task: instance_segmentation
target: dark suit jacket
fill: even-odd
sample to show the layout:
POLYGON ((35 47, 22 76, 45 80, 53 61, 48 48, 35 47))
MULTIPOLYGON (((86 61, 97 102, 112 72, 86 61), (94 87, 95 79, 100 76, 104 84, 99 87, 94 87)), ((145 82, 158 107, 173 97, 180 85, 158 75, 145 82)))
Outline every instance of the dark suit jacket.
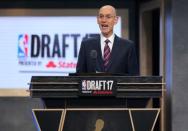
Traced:
MULTIPOLYGON (((115 35, 114 42, 114 44, 112 48, 110 59, 106 73, 117 74, 137 75, 139 74, 138 65, 135 49, 134 44, 133 42, 120 38, 119 37, 115 35)), ((100 35, 99 37, 91 38, 87 39, 82 41, 78 59, 77 65, 76 69, 77 73, 84 73, 101 72, 105 72, 104 67, 103 57, 102 57, 100 41, 100 35), (94 49, 97 53, 97 55, 96 59, 94 58, 93 57, 91 53, 94 49)))

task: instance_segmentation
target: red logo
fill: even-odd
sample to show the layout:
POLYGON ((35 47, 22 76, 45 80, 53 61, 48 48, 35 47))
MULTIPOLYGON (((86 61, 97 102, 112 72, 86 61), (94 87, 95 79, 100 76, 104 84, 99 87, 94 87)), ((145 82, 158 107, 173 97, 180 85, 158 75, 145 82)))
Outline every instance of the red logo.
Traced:
POLYGON ((55 63, 53 61, 49 61, 46 65, 47 68, 56 68, 57 67, 55 63))

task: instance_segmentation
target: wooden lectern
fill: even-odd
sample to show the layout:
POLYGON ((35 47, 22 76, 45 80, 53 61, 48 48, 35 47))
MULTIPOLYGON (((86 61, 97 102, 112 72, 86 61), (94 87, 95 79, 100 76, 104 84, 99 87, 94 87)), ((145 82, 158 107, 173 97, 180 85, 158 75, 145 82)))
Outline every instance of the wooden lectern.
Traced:
POLYGON ((30 87, 30 93, 31 97, 35 98, 39 98, 43 99, 45 105, 45 109, 33 109, 33 114, 38 130, 43 131, 113 131, 163 131, 162 127, 163 119, 163 96, 164 86, 163 82, 162 77, 158 76, 146 76, 142 77, 136 76, 115 76, 96 74, 98 75, 64 76, 33 76, 31 80, 30 87))

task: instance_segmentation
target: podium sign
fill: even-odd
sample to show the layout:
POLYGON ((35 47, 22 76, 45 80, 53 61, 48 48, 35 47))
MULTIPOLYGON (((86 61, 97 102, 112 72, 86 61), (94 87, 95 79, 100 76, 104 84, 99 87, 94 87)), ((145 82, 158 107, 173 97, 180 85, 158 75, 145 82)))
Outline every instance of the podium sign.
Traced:
MULTIPOLYGON (((100 86, 102 92, 104 88, 103 84, 105 83, 105 92, 103 95, 113 93, 110 95, 115 95, 116 98, 160 98, 162 95, 162 77, 158 76, 146 77, 147 76, 141 77, 137 76, 133 77, 129 76, 71 76, 67 77, 57 76, 33 76, 31 80, 30 87, 30 95, 34 98, 67 98, 65 99, 74 98, 79 98, 81 89, 78 89, 85 83, 84 80, 88 81, 88 83, 96 85, 102 84, 100 86), (106 89, 111 89, 112 86, 112 91, 113 92, 109 92, 107 91, 111 91, 106 89)), ((94 87, 96 90, 96 87, 89 86, 92 87, 91 94, 84 93, 81 95, 93 95, 94 87)), ((83 91, 87 88, 83 86, 83 91)), ((98 93, 99 96, 99 92, 96 92, 95 96, 98 93)))
POLYGON ((80 80, 79 95, 82 96, 116 96, 116 82, 117 84, 116 80, 109 78, 104 78, 106 79, 102 78, 90 77, 88 78, 83 78, 80 80))

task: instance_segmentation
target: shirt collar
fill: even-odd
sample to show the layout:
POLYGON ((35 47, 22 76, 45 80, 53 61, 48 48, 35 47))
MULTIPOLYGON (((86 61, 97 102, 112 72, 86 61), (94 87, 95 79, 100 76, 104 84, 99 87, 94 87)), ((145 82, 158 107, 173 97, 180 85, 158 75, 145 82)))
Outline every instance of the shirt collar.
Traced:
POLYGON ((107 38, 110 42, 111 43, 115 42, 114 41, 115 34, 114 33, 109 37, 108 38, 104 37, 101 33, 101 40, 104 44, 104 42, 107 38))

